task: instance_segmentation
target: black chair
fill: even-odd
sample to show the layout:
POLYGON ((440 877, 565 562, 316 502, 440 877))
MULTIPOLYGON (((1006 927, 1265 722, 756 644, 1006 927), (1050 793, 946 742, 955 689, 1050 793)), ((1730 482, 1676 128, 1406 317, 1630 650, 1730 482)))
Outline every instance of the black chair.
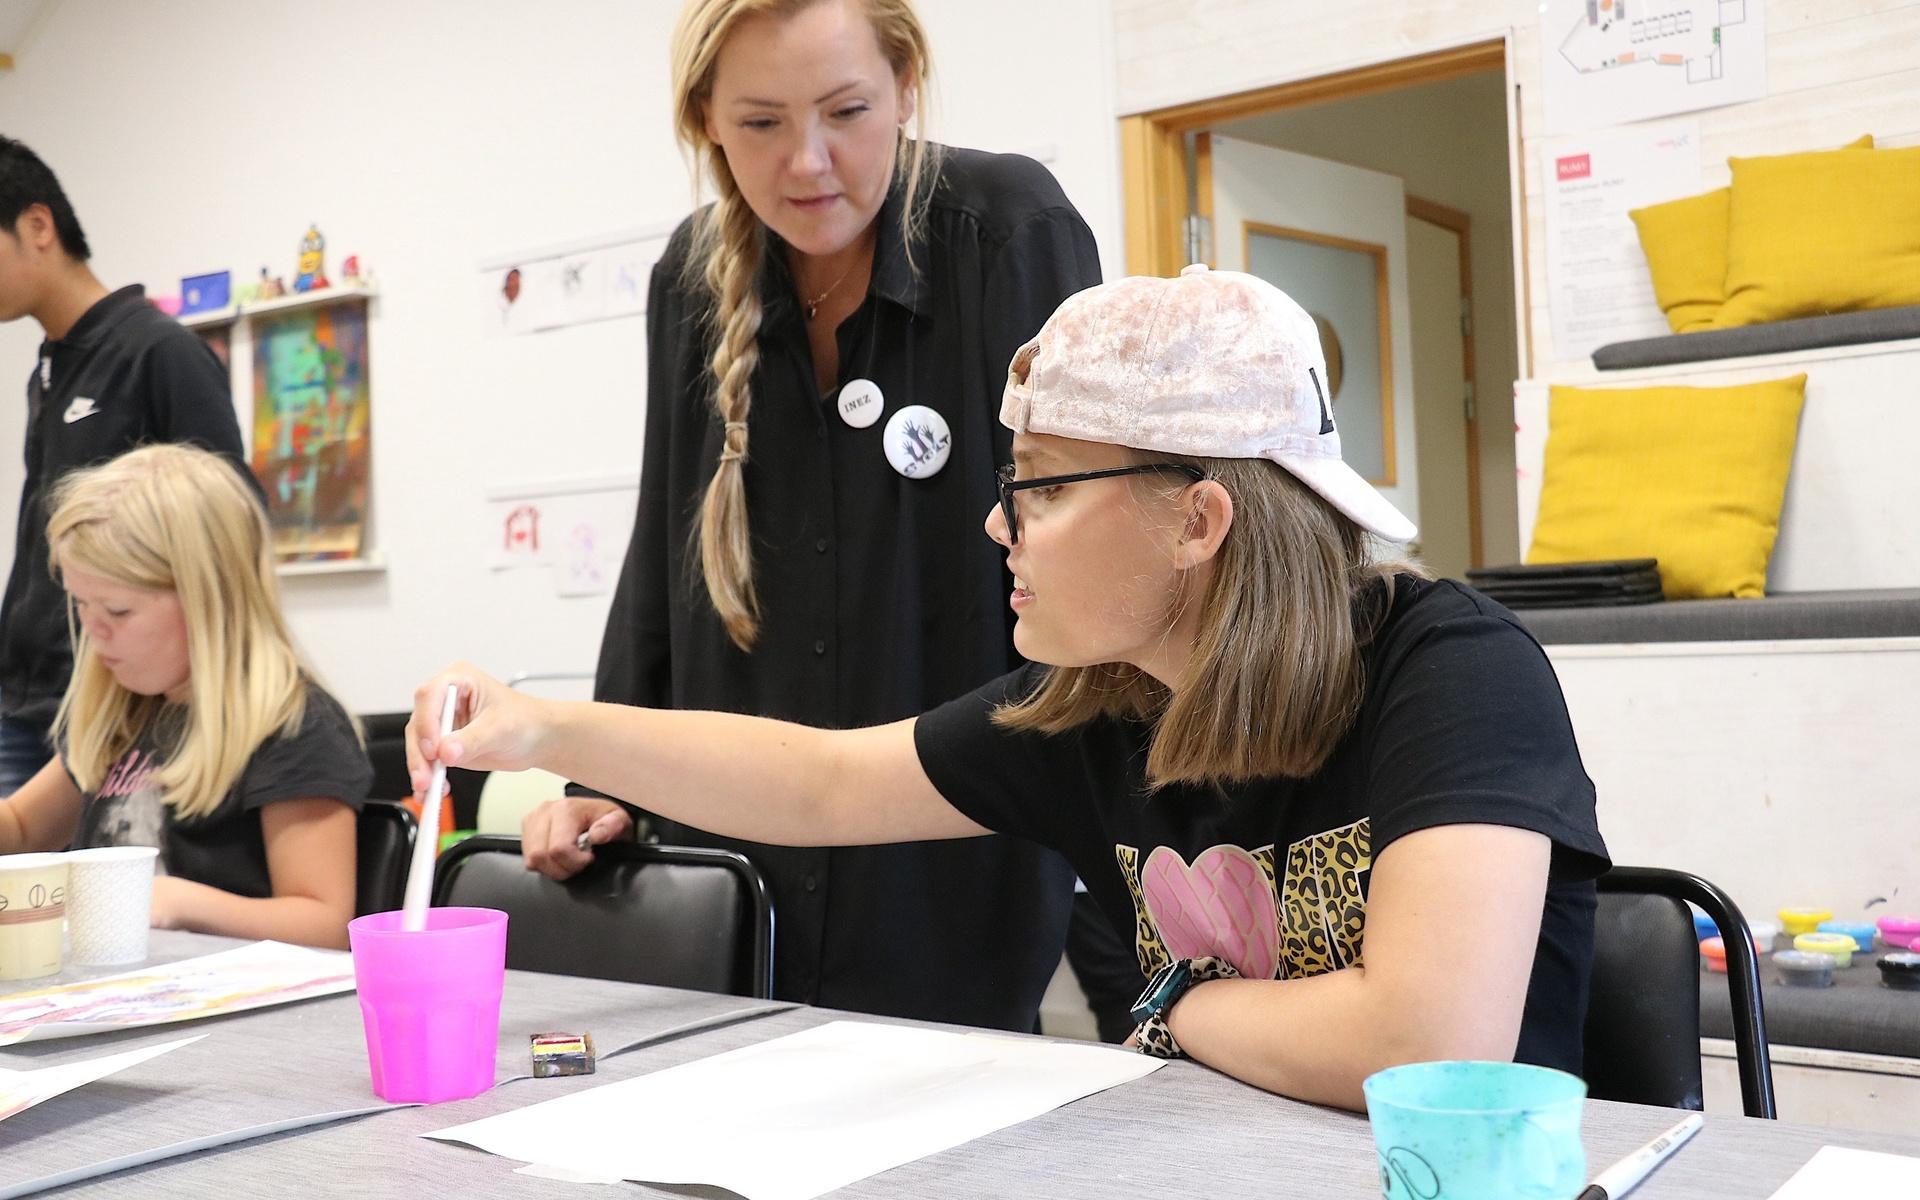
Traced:
MULTIPOLYGON (((1664 869, 1616 866, 1598 880, 1595 953, 1584 1039, 1585 1071, 1591 1097, 1697 1110, 1703 1108, 1699 1008, 1701 968, 1689 901, 1704 910, 1724 932, 1747 928, 1736 904, 1718 887, 1690 873, 1664 869)), ((1729 986, 1743 1106, 1747 1116, 1774 1119, 1776 1111, 1755 948, 1746 937, 1726 936, 1729 986)))
POLYGON ((358 817, 357 852, 356 915, 395 910, 402 906, 417 822, 408 809, 396 802, 369 800, 363 806, 358 817))
MULTIPOLYGON (((361 714, 359 718, 365 735, 367 752, 374 769, 374 777, 369 794, 384 800, 397 800, 413 794, 406 764, 404 731, 410 712, 361 714)), ((454 806, 455 829, 470 829, 475 827, 480 793, 489 772, 453 768, 448 771, 449 794, 454 806)))
POLYGON ((435 905, 490 907, 509 913, 507 963, 510 968, 627 981, 762 998, 772 996, 773 909, 770 890, 756 866, 733 851, 619 842, 596 847, 593 864, 563 884, 525 869, 518 838, 478 834, 454 845, 438 859, 433 896, 435 905))

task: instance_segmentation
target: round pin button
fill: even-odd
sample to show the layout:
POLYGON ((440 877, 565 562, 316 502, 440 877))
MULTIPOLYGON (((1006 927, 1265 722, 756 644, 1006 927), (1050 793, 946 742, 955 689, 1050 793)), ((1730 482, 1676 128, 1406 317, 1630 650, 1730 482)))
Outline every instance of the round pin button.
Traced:
POLYGON ((838 394, 837 406, 844 423, 855 428, 867 428, 878 421, 884 410, 884 396, 877 384, 868 379, 855 378, 843 385, 838 394))
POLYGON ((895 470, 907 478, 923 478, 938 473, 945 465, 951 452, 951 434, 946 420, 937 412, 925 406, 909 405, 898 410, 888 421, 883 438, 886 456, 895 470))

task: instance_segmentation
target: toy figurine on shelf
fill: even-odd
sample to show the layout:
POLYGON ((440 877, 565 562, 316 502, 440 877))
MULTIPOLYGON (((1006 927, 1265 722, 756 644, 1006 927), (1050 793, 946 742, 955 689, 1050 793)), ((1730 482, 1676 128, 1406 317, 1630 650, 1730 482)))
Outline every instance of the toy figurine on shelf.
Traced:
POLYGON ((372 282, 372 272, 362 267, 358 255, 350 255, 342 262, 343 284, 350 286, 370 286, 372 282))
POLYGON ((300 251, 293 288, 295 292, 302 293, 331 286, 324 274, 324 259, 325 239, 316 226, 310 225, 300 244, 300 251))
POLYGON ((267 267, 263 266, 260 271, 260 278, 255 290, 254 299, 263 301, 283 296, 287 293, 283 280, 279 277, 270 276, 267 267))

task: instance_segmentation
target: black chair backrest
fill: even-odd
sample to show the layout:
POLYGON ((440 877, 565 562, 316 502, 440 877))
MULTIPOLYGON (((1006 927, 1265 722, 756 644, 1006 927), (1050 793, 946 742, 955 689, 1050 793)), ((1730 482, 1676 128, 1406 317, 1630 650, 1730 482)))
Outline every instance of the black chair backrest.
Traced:
MULTIPOLYGON (((1598 881, 1594 963, 1584 1038, 1585 1071, 1591 1097, 1697 1110, 1703 1106, 1699 1010, 1700 967, 1698 945, 1687 900, 1701 907, 1724 932, 1747 928, 1734 903, 1719 888, 1692 874, 1655 868, 1615 867, 1598 881)), ((1736 934, 1725 938, 1743 1102, 1747 1115, 1771 1118, 1776 1115, 1758 979, 1758 958, 1750 941, 1736 934)))
POLYGON ((410 811, 398 803, 370 799, 363 806, 358 817, 356 915, 395 910, 401 907, 415 833, 416 823, 410 811))
MULTIPOLYGON (((365 736, 367 753, 375 771, 369 794, 383 800, 399 800, 413 794, 406 763, 404 731, 410 712, 363 714, 359 717, 365 736)), ((461 829, 475 828, 479 797, 488 772, 453 768, 448 771, 449 792, 454 805, 455 827, 461 829)))
POLYGON ((562 884, 525 869, 518 839, 480 834, 455 844, 437 861, 434 904, 496 908, 509 913, 507 963, 510 968, 602 978, 764 998, 771 998, 773 922, 771 891, 752 862, 732 851, 615 842, 596 848, 592 865, 562 884))

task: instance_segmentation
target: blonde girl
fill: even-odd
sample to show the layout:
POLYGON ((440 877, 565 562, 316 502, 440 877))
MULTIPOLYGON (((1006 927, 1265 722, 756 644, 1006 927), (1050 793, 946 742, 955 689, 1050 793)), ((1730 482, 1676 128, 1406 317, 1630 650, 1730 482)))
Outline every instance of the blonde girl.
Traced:
POLYGON ((270 533, 258 498, 229 462, 191 445, 155 445, 65 477, 54 492, 48 529, 53 567, 68 596, 76 667, 53 727, 59 755, 0 807, 0 852, 125 844, 157 845, 164 875, 155 882, 151 922, 157 927, 343 947, 355 896, 355 814, 371 783, 371 770, 350 717, 316 682, 292 644, 279 605, 270 533))

